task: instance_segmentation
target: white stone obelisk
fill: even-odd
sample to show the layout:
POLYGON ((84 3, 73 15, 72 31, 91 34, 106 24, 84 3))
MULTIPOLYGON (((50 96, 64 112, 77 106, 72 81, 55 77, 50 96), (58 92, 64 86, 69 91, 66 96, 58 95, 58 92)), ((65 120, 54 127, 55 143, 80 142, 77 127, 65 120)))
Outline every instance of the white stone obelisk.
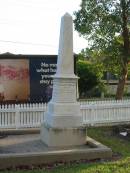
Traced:
POLYGON ((77 101, 76 94, 76 86, 78 79, 78 78, 74 73, 74 67, 73 46, 73 24, 72 17, 67 13, 62 17, 61 22, 61 27, 60 34, 59 47, 58 58, 57 67, 57 71, 53 78, 53 92, 51 101, 48 104, 47 112, 46 113, 44 123, 42 124, 41 131, 41 138, 44 143, 48 146, 52 146, 56 147, 65 146, 81 145, 86 143, 86 131, 82 126, 82 117, 80 113, 80 105, 77 101))

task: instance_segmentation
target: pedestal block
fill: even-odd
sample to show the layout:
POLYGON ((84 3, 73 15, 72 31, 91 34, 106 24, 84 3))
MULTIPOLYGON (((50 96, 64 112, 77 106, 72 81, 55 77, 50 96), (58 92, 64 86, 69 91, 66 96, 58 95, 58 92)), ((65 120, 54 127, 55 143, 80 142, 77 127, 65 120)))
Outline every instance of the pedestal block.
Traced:
POLYGON ((46 125, 50 126, 48 127, 61 128, 68 128, 72 127, 73 128, 82 126, 82 117, 80 113, 80 105, 76 100, 76 86, 77 78, 60 78, 55 77, 54 80, 53 92, 52 99, 48 104, 47 112, 45 114, 44 120, 46 125))
POLYGON ((52 127, 54 128, 48 126, 44 123, 43 125, 42 123, 41 132, 41 138, 45 145, 47 145, 49 147, 71 147, 78 146, 82 145, 81 146, 86 144, 86 128, 81 127, 75 128, 56 128, 52 127))

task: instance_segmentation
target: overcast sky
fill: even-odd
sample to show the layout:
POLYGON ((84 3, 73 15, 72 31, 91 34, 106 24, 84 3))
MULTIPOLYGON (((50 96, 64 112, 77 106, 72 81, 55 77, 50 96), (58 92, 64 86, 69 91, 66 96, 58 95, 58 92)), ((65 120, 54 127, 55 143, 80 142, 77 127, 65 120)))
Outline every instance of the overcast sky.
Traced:
MULTIPOLYGON (((80 4, 81 0, 0 0, 0 53, 9 52, 20 54, 57 54, 58 50, 59 39, 60 23, 61 17, 68 11, 72 16, 74 11, 78 9, 80 4)), ((76 31, 74 31, 74 52, 77 53, 83 48, 87 46, 87 41, 80 37, 76 31)))

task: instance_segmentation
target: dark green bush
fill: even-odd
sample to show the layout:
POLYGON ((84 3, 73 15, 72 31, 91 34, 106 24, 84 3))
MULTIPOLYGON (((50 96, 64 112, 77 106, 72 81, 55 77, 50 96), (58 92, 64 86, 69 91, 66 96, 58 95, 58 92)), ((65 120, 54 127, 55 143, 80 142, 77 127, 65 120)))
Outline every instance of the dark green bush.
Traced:
POLYGON ((91 62, 82 60, 78 60, 76 65, 77 73, 78 77, 79 75, 79 83, 78 81, 79 88, 79 92, 80 96, 91 96, 96 95, 94 96, 98 95, 99 96, 102 91, 104 87, 103 88, 103 83, 101 82, 101 78, 103 75, 103 74, 99 66, 97 65, 92 64, 91 62))

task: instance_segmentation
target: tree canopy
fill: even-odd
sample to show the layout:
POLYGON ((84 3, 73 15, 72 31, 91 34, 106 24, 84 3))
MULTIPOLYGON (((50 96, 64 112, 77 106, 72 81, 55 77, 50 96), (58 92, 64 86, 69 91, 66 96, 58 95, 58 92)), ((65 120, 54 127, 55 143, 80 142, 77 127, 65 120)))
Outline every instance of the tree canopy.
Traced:
POLYGON ((124 85, 125 85, 128 72, 128 63, 130 60, 130 0, 82 0, 82 2, 80 6, 80 9, 74 13, 75 17, 74 21, 75 27, 75 29, 89 41, 89 45, 91 49, 95 51, 99 57, 104 57, 105 61, 106 62, 108 61, 109 63, 106 63, 107 66, 107 64, 111 64, 110 62, 115 62, 113 63, 118 64, 119 68, 119 76, 120 74, 119 82, 117 90, 116 98, 121 99, 123 95, 124 85))

